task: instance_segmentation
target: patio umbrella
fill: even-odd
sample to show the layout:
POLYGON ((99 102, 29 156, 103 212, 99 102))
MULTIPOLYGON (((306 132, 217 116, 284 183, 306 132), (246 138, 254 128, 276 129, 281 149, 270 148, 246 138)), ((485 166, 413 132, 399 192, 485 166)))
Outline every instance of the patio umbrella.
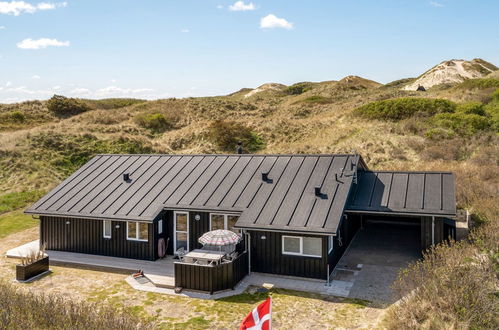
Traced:
POLYGON ((241 239, 240 235, 232 231, 219 229, 219 230, 210 231, 204 234, 198 239, 199 243, 204 245, 208 245, 219 246, 219 247, 233 244, 237 244, 241 239))

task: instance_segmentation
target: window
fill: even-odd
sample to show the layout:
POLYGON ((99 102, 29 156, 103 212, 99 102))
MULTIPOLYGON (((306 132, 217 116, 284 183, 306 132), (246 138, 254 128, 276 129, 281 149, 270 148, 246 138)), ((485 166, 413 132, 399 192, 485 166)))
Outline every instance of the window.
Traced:
POLYGON ((103 223, 103 237, 106 238, 111 238, 112 234, 112 224, 111 220, 104 220, 103 223))
POLYGON ((144 241, 148 241, 148 223, 140 222, 136 222, 128 221, 127 224, 127 239, 130 240, 144 241))
POLYGON ((334 245, 334 236, 329 236, 328 239, 328 253, 331 253, 332 249, 333 251, 334 245))
POLYGON ((163 220, 159 220, 158 223, 158 234, 162 234, 163 232, 163 220))
POLYGON ((174 212, 174 230, 175 234, 174 239, 174 248, 175 252, 181 248, 182 248, 186 251, 190 250, 189 249, 189 241, 188 237, 189 227, 189 216, 187 212, 174 212))
POLYGON ((224 229, 233 231, 234 232, 240 235, 241 234, 241 230, 234 227, 236 223, 239 218, 240 217, 236 215, 220 214, 216 214, 212 213, 211 215, 210 213, 210 230, 224 229))
POLYGON ((314 257, 322 257, 322 238, 312 237, 286 236, 282 236, 282 254, 295 255, 314 257))

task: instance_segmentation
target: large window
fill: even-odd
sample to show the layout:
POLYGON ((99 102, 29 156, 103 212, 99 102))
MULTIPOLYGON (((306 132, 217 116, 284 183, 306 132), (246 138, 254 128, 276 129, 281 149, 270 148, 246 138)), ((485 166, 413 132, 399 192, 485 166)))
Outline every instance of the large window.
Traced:
POLYGON ((233 231, 234 232, 238 234, 241 234, 241 230, 234 227, 236 223, 239 218, 240 217, 236 215, 220 214, 211 213, 210 216, 210 230, 224 229, 233 231))
POLYGON ((149 223, 128 221, 127 224, 127 239, 129 240, 144 241, 148 241, 148 224, 149 223))
POLYGON ((322 257, 322 238, 312 237, 286 236, 282 236, 282 253, 288 255, 293 255, 313 257, 322 257))
POLYGON ((110 220, 104 220, 103 223, 103 237, 106 238, 111 238, 112 234, 112 221, 110 220))

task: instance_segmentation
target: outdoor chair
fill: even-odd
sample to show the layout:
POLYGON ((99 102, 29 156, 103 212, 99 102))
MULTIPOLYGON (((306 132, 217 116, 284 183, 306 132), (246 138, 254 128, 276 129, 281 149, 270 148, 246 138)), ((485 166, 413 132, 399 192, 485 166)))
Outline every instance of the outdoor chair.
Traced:
POLYGON ((180 248, 176 251, 176 253, 177 255, 180 260, 183 261, 183 258, 186 253, 185 249, 182 247, 180 248))

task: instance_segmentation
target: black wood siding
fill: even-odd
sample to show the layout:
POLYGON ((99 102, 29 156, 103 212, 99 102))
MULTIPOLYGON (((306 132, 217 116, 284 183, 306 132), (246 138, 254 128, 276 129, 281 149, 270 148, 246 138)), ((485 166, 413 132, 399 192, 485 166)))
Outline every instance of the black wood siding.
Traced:
POLYGON ((251 239, 251 270, 257 272, 294 276, 322 279, 327 279, 327 237, 301 234, 291 234, 275 232, 250 231, 251 239), (282 254, 282 236, 290 236, 317 237, 322 238, 322 258, 286 255, 282 254), (263 235, 267 239, 260 239, 263 235))
MULTIPOLYGON (((432 217, 421 217, 421 244, 422 250, 428 249, 432 244, 432 217)), ((443 218, 434 218, 434 243, 436 244, 441 243, 444 239, 444 233, 443 218)))
POLYGON ((194 264, 178 263, 174 263, 175 281, 175 286, 187 289, 212 293, 223 290, 232 289, 247 275, 248 269, 248 254, 245 252, 237 257, 233 262, 220 264, 215 266, 203 266, 194 264))
POLYGON ((361 215, 349 214, 346 219, 344 217, 338 229, 338 234, 334 237, 333 242, 333 250, 328 254, 328 258, 329 272, 331 273, 338 262, 341 258, 350 243, 360 227, 361 215), (341 243, 339 242, 341 237, 341 243))
POLYGON ((155 237, 157 230, 154 223, 149 223, 149 235, 148 242, 132 241, 126 239, 126 222, 120 221, 112 221, 112 237, 109 239, 103 237, 103 220, 54 217, 40 216, 40 240, 41 244, 45 244, 46 249, 52 250, 91 254, 148 260, 155 260, 157 253, 156 245, 157 237, 155 237), (119 228, 115 227, 119 224, 119 228))

